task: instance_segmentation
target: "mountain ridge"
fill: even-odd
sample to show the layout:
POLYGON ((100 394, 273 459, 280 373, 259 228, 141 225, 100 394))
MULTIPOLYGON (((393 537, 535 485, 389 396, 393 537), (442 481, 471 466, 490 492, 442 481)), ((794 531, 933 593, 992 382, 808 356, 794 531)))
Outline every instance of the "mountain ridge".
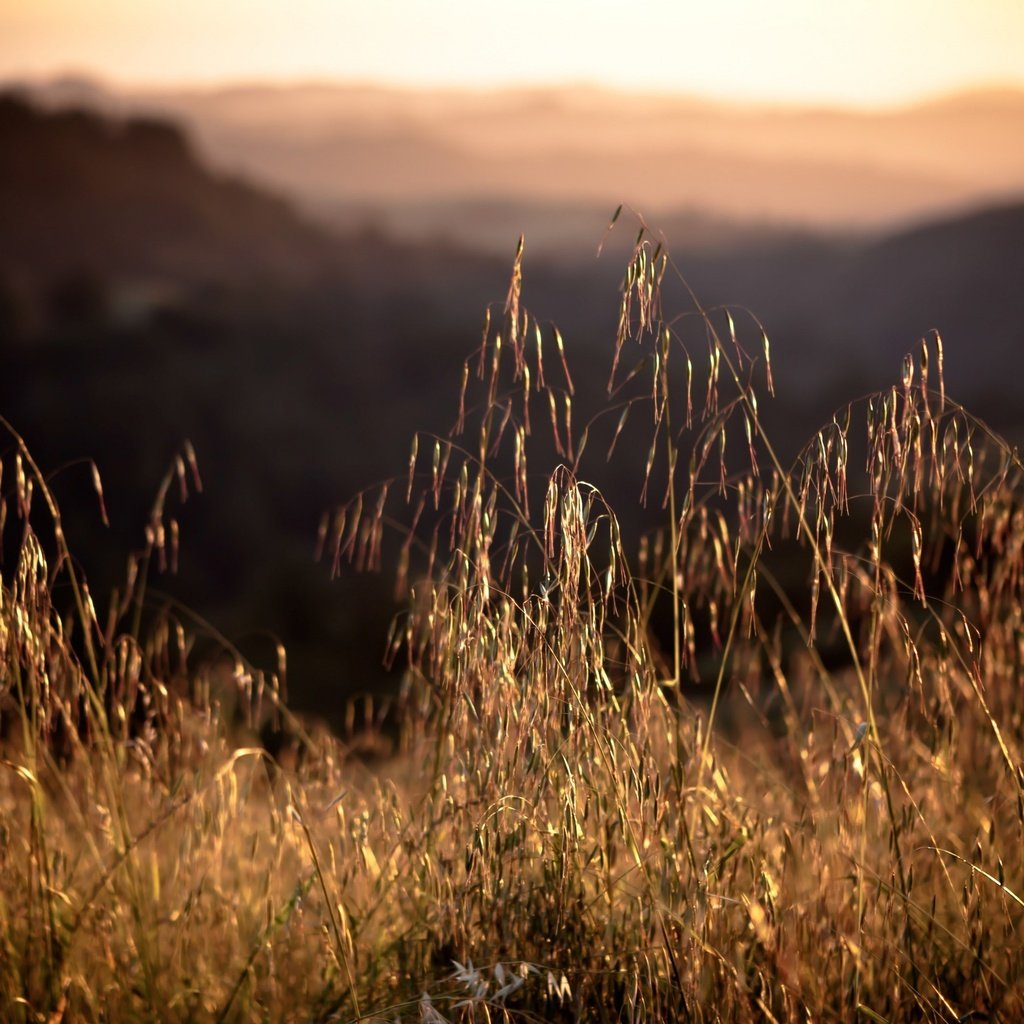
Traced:
POLYGON ((21 97, 0 94, 0 222, 0 263, 32 267, 43 276, 53 277, 87 265, 116 277, 170 277, 190 283, 237 283, 250 277, 299 281, 321 272, 334 244, 327 233, 305 222, 290 202, 242 179, 210 171, 198 161, 188 134, 173 123, 150 117, 111 118, 77 109, 40 111, 21 97))
MULTIPOLYGON (((610 210, 623 201, 656 220, 671 217, 678 209, 696 209, 705 214, 829 230, 882 229, 1024 194, 1024 90, 993 89, 884 110, 726 104, 687 97, 619 93, 591 87, 475 91, 406 89, 364 84, 236 84, 214 89, 119 91, 91 81, 26 85, 27 94, 48 105, 81 101, 123 113, 141 111, 186 122, 206 163, 266 184, 324 223, 350 223, 379 207, 391 230, 401 233, 400 220, 387 212, 397 204, 446 198, 447 208, 423 229, 471 244, 475 221, 453 200, 549 204, 586 199, 610 210)), ((567 248, 583 241, 570 233, 567 248)))

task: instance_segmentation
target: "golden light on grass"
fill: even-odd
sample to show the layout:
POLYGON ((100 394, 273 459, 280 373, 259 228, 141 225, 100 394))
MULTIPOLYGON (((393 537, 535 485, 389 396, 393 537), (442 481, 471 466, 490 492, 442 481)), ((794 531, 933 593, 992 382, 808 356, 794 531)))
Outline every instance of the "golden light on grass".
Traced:
POLYGON ((939 337, 926 338, 895 386, 838 412, 787 466, 762 430, 769 375, 762 333, 720 310, 671 309, 663 289, 677 271, 642 229, 625 278, 606 409, 586 422, 568 418, 570 346, 529 316, 520 246, 509 294, 468 363, 458 430, 413 446, 409 482, 357 498, 335 522, 336 557, 373 561, 385 520, 411 514, 424 557, 408 571, 408 610, 391 637, 409 663, 394 755, 370 772, 337 739, 309 737, 305 762, 284 771, 218 713, 232 686, 277 703, 277 684, 242 667, 219 687, 188 661, 188 634, 157 618, 150 632, 131 628, 134 589, 102 629, 64 542, 45 480, 18 439, 7 527, 20 537, 17 563, 4 566, 0 621, 4 746, 0 777, 0 1015, 9 1020, 701 1020, 1016 1020, 1024 1011, 1024 781, 1019 673, 1024 551, 1024 468, 1016 454, 946 395, 939 337), (622 430, 617 456, 637 459, 662 526, 635 552, 623 542, 615 512, 586 477, 622 430), (31 501, 50 505, 52 537, 28 518, 31 501), (659 642, 655 619, 667 608, 672 642, 659 642), (832 639, 844 656, 829 670, 821 652, 832 639))

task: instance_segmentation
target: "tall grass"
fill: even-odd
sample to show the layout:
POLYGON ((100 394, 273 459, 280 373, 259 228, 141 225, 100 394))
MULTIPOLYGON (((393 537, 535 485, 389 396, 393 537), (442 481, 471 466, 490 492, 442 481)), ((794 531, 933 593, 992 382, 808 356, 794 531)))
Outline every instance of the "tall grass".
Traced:
POLYGON ((239 663, 226 681, 192 663, 189 630, 167 618, 137 619, 143 571, 168 535, 162 497, 132 583, 102 623, 67 547, 44 479, 19 444, 8 529, 20 532, 18 563, 4 568, 0 632, 5 739, 0 856, 0 1010, 11 1020, 913 1020, 1016 1019, 1024 1012, 1021 657, 1024 518, 1021 460, 944 392, 941 340, 929 338, 893 388, 841 409, 788 465, 767 438, 760 411, 773 389, 767 337, 685 294, 683 309, 666 309, 665 284, 682 281, 667 255, 641 232, 625 276, 605 409, 584 421, 560 334, 537 323, 522 304, 522 245, 507 296, 464 369, 462 401, 451 436, 414 440, 406 479, 358 497, 323 528, 335 559, 373 568, 382 558, 385 523, 406 515, 398 581, 409 609, 393 626, 389 652, 407 663, 400 741, 391 760, 367 767, 339 739, 304 737, 309 755, 297 770, 279 770, 226 719, 228 699, 257 721, 261 696, 281 716, 278 680, 239 663), (656 528, 633 546, 595 480, 606 457, 631 460, 656 528), (38 539, 32 491, 50 505, 52 538, 38 539))

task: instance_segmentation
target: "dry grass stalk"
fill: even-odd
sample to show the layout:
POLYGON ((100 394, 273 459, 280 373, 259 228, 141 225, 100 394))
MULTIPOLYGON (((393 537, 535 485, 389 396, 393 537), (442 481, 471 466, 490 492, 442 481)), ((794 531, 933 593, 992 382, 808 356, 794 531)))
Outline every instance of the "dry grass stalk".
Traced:
MULTIPOLYGON (((297 770, 268 773, 265 751, 232 745, 214 681, 196 676, 187 631, 168 618, 142 627, 146 570, 174 536, 160 495, 145 551, 103 623, 63 541, 58 510, 23 445, 15 455, 7 530, 20 531, 17 563, 4 568, 0 629, 5 750, 0 783, 0 1007, 8 1020, 702 1020, 1013 1020, 1024 1012, 1023 715, 1019 699, 1024 571, 1023 468, 1016 454, 945 394, 940 339, 925 342, 896 387, 840 410, 787 467, 764 432, 757 395, 773 390, 767 338, 756 323, 757 355, 743 348, 744 325, 726 311, 667 312, 664 290, 677 271, 642 229, 625 277, 605 412, 586 420, 562 339, 527 313, 521 244, 506 303, 466 366, 454 433, 413 442, 405 483, 358 497, 320 531, 336 562, 379 563, 384 525, 404 506, 411 520, 399 570, 409 609, 392 632, 392 651, 409 662, 402 752, 385 773, 369 774, 329 739, 297 770), (606 455, 629 458, 642 419, 651 432, 640 450, 642 493, 664 522, 631 550, 609 503, 587 477, 606 455), (40 541, 31 504, 39 494, 50 507, 52 541, 40 541), (70 612, 53 603, 61 580, 71 583, 70 612), (671 640, 658 642, 656 623, 667 606, 671 640), (531 469, 539 446, 555 453, 553 464, 531 469), (830 671, 821 652, 831 646, 843 665, 830 671), (689 356, 694 334, 709 354, 689 356)), ((243 704, 280 697, 276 681, 238 665, 243 704)))

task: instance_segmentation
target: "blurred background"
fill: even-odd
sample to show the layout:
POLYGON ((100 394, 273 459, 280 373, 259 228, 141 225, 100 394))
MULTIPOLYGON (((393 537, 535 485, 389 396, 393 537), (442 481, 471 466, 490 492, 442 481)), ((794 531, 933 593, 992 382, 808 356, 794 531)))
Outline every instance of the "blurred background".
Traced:
MULTIPOLYGON (((290 0, 148 0, 0 0, 0 413, 22 433, 64 505, 72 543, 100 594, 122 576, 127 554, 141 547, 150 504, 184 439, 193 442, 206 488, 183 508, 180 573, 158 578, 153 600, 180 599, 267 668, 278 640, 287 645, 292 701, 333 720, 346 697, 390 685, 380 662, 393 605, 391 575, 331 574, 313 555, 320 517, 370 483, 403 473, 413 431, 448 432, 456 413, 462 361, 478 343, 486 307, 503 302, 517 239, 525 234, 524 303, 540 320, 559 324, 577 377, 599 397, 609 369, 623 268, 637 231, 630 212, 596 256, 612 212, 622 202, 661 235, 702 302, 750 309, 771 335, 778 397, 768 417, 792 451, 841 403, 898 380, 902 355, 934 328, 943 334, 948 391, 1017 442, 1024 434, 1024 6, 1012 0, 959 4, 914 0, 827 5, 796 0, 704 4, 565 0, 500 5, 468 0, 290 0), (85 458, 95 458, 104 481, 111 526, 102 525, 85 458)), ((623 516, 636 509, 636 481, 627 474, 604 481, 623 516)))

